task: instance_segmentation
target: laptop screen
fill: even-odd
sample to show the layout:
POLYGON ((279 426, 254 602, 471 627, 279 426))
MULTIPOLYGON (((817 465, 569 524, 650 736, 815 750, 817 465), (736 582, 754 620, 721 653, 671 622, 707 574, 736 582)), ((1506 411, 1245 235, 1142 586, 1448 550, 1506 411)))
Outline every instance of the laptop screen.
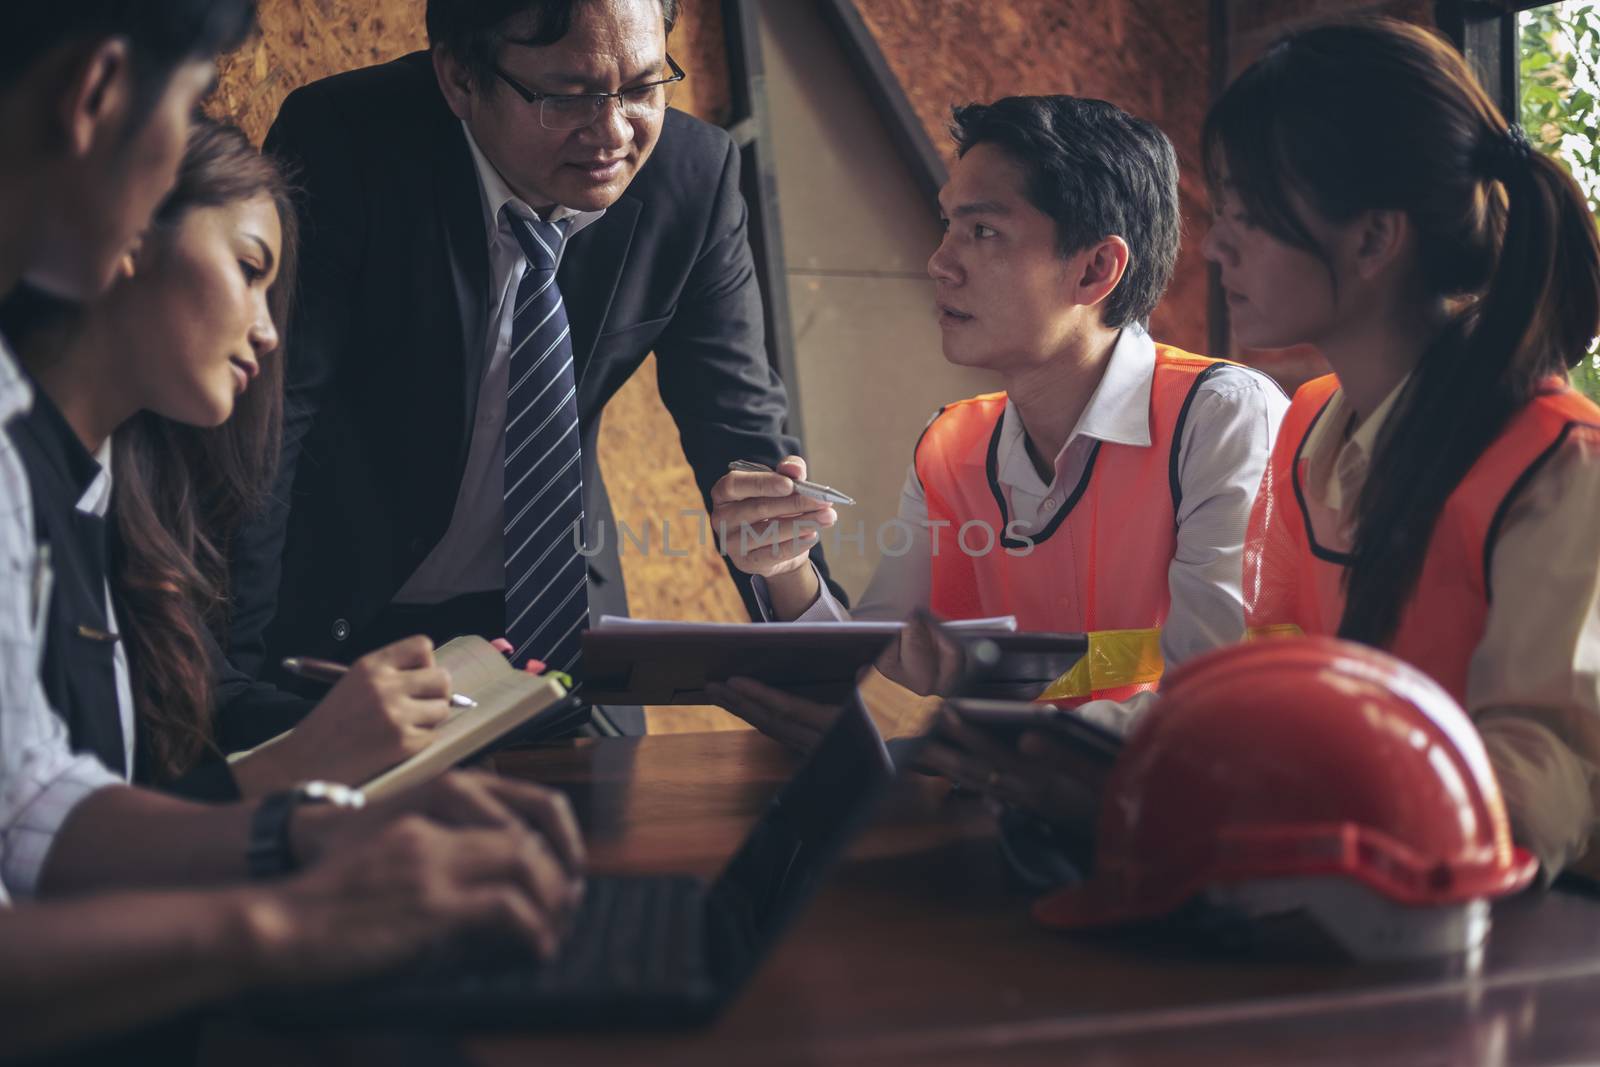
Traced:
POLYGON ((912 746, 931 729, 944 697, 958 694, 978 663, 986 658, 984 642, 960 641, 923 614, 912 618, 870 669, 864 670, 854 693, 795 776, 780 791, 710 890, 708 909, 719 980, 729 986, 744 979, 817 888, 823 874, 861 829, 876 802, 896 776, 895 763, 884 741, 912 746))

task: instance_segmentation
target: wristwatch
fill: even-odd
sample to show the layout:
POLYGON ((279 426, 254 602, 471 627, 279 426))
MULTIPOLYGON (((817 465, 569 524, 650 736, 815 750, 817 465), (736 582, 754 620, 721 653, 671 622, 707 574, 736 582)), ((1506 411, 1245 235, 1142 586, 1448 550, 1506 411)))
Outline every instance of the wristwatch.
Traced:
POLYGON ((262 799, 251 820, 247 858, 250 877, 261 879, 278 877, 295 871, 298 865, 293 854, 290 837, 291 817, 300 805, 328 804, 340 809, 357 810, 365 805, 365 797, 360 790, 332 782, 314 780, 298 784, 290 789, 270 794, 262 799))

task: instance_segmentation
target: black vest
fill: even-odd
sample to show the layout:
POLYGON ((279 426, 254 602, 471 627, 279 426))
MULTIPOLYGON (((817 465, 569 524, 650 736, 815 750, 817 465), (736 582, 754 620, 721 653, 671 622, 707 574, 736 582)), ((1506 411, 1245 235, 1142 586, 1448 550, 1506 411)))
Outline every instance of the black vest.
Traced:
POLYGON ((28 475, 34 507, 36 533, 41 544, 49 548, 52 577, 40 678, 51 705, 67 723, 73 750, 95 755, 111 770, 127 775, 114 669, 115 628, 108 618, 106 595, 109 551, 107 524, 103 518, 79 511, 76 506, 101 469, 48 396, 35 385, 32 411, 13 420, 7 428, 28 475))

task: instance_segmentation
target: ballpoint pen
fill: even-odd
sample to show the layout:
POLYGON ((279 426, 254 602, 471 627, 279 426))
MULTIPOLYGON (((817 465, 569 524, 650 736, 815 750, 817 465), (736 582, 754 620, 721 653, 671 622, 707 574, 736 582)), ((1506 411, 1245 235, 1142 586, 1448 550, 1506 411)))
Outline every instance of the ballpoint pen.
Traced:
MULTIPOLYGON (((803 479, 792 479, 797 494, 829 503, 841 505, 852 505, 856 503, 853 498, 831 487, 803 479)), ((774 468, 757 462, 745 460, 736 460, 729 463, 729 471, 753 473, 778 473, 774 468)))
MULTIPOLYGON (((280 662, 284 670, 298 677, 331 684, 335 683, 347 673, 348 667, 334 662, 308 657, 287 657, 280 662)), ((476 700, 459 693, 453 693, 449 699, 450 706, 457 708, 473 708, 478 706, 476 700)))

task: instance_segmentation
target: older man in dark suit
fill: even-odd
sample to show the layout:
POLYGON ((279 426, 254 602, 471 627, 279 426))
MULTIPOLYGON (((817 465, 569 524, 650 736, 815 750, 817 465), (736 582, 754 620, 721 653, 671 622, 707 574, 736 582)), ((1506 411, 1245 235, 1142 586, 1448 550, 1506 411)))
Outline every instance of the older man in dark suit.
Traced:
MULTIPOLYGON (((611 515, 595 452, 602 407, 653 350, 660 389, 703 494, 737 457, 776 463, 799 446, 783 433, 787 398, 767 359, 735 146, 723 131, 667 108, 682 71, 665 51, 677 0, 429 0, 431 52, 336 76, 291 93, 268 138, 268 148, 296 165, 306 194, 300 309, 287 346, 288 397, 279 502, 236 541, 233 658, 250 672, 288 652, 348 658, 407 632, 506 634, 517 654, 581 673, 579 637, 592 615, 626 612, 611 515)), ((642 733, 637 711, 610 725, 642 733)))

